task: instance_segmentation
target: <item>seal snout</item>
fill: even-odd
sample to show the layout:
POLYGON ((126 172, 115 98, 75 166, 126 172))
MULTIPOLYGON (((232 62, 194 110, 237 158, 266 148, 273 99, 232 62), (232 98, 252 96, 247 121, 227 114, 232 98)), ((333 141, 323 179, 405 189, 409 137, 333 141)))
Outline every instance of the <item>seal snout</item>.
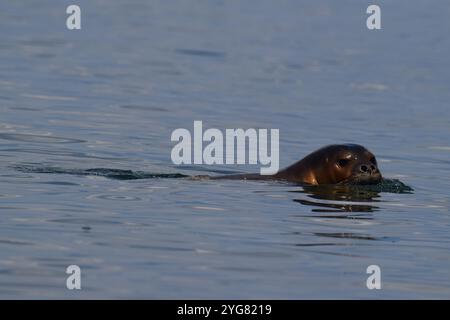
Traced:
MULTIPOLYGON (((380 182, 382 178, 381 174, 377 166, 374 162, 370 161, 372 162, 364 162, 357 165, 355 169, 355 176, 354 180, 361 184, 365 184, 370 183, 368 184, 376 183, 380 182)), ((352 180, 354 179, 349 179, 352 180)))
POLYGON ((359 167, 360 172, 363 173, 372 175, 373 174, 378 172, 378 168, 373 164, 361 164, 359 167))

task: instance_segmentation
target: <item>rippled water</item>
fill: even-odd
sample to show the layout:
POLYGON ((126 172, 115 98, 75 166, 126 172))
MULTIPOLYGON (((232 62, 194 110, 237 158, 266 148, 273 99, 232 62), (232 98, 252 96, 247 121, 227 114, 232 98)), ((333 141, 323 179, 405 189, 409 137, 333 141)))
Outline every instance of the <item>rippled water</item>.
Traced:
POLYGON ((9 1, 0 5, 0 298, 450 298, 450 168, 449 53, 450 5, 445 1, 378 1, 382 9, 382 31, 368 31, 365 26, 365 5, 358 1, 148 1, 77 1, 82 10, 82 31, 68 31, 65 27, 65 3, 45 0, 36 5, 9 1), (401 180, 415 191, 304 188, 279 182, 174 179, 141 175, 141 179, 119 179, 113 174, 79 174, 97 168, 109 168, 116 172, 195 175, 222 172, 256 172, 259 167, 175 167, 170 160, 170 133, 177 128, 192 128, 193 120, 202 120, 207 128, 280 128, 281 165, 285 166, 325 144, 348 142, 363 144, 376 154, 384 177, 401 180), (65 286, 67 265, 78 264, 82 271, 82 291, 68 291, 65 286), (366 289, 366 267, 373 264, 381 266, 382 290, 366 289), (59 168, 60 172, 22 168, 59 168))

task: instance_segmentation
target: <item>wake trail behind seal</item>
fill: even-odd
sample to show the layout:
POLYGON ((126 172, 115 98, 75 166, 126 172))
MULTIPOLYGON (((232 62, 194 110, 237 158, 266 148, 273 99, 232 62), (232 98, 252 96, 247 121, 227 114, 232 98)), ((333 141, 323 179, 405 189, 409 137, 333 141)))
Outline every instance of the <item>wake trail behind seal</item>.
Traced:
POLYGON ((12 167, 20 172, 31 173, 39 173, 60 174, 64 174, 84 176, 99 176, 109 178, 109 179, 124 180, 150 179, 155 178, 187 178, 191 176, 178 173, 155 173, 140 171, 124 170, 120 169, 106 168, 78 169, 68 169, 48 166, 48 167, 43 166, 41 167, 26 165, 17 165, 12 167))

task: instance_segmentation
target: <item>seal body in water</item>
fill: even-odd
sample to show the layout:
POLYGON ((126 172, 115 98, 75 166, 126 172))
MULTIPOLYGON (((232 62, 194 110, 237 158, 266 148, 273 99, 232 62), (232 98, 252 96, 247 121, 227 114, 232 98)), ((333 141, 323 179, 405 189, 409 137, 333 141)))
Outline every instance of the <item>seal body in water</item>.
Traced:
POLYGON ((233 179, 256 180, 281 180, 305 184, 315 185, 332 184, 376 184, 382 181, 382 176, 378 168, 375 156, 363 146, 355 144, 341 144, 339 145, 329 145, 315 151, 305 157, 301 160, 273 175, 246 174, 228 175, 211 178, 214 179, 233 179))

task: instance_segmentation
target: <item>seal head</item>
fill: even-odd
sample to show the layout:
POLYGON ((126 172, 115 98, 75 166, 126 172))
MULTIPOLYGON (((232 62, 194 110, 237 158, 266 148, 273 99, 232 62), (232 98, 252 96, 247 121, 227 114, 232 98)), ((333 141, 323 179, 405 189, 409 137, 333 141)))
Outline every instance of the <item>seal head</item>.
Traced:
POLYGON ((355 144, 343 144, 341 145, 330 145, 322 148, 310 154, 301 160, 276 174, 274 178, 279 179, 315 185, 320 184, 374 184, 378 183, 382 180, 382 176, 378 168, 377 161, 374 155, 363 146, 355 144))

